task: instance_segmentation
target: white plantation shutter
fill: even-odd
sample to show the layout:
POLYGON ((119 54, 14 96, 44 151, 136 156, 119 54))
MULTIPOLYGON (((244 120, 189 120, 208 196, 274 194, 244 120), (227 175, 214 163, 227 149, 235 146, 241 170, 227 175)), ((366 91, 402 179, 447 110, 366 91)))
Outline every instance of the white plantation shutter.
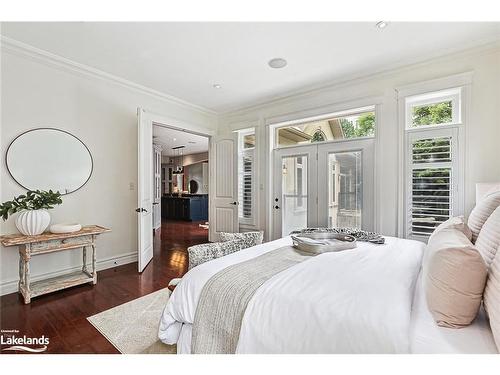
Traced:
POLYGON ((439 224, 445 221, 455 214, 455 202, 458 189, 457 146, 457 129, 436 129, 434 130, 414 132, 408 134, 408 146, 407 191, 407 208, 406 233, 407 237, 428 237, 439 224))
POLYGON ((239 217, 245 219, 251 219, 253 214, 252 205, 253 181, 253 150, 244 152, 241 158, 240 172, 239 181, 240 181, 239 188, 239 217))
POLYGON ((256 160, 256 155, 255 128, 250 128, 238 131, 238 199, 239 203, 238 210, 239 223, 243 225, 250 226, 255 225, 256 211, 256 204, 255 200, 256 192, 256 175, 257 171, 255 170, 256 160))

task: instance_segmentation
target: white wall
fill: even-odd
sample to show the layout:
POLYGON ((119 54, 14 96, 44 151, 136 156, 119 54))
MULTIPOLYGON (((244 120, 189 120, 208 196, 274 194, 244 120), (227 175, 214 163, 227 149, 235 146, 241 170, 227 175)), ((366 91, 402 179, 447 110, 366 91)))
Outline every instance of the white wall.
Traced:
MULTIPOLYGON (((51 61, 2 48, 1 57, 1 155, 0 172, 1 202, 5 201, 23 192, 22 188, 14 182, 6 169, 4 158, 9 143, 22 132, 36 127, 47 126, 63 129, 80 138, 90 149, 94 162, 94 173, 87 185, 78 191, 63 197, 63 204, 51 211, 52 222, 79 222, 83 224, 98 224, 111 228, 112 232, 98 238, 97 257, 100 269, 111 266, 115 260, 120 264, 136 260, 137 242, 137 220, 135 210, 137 202, 137 122, 136 111, 139 106, 160 114, 215 131, 217 119, 214 114, 128 86, 90 75, 78 69, 74 70, 64 65, 57 66, 51 61)), ((40 275, 67 270, 80 264, 81 256, 80 252, 66 252, 33 258, 31 270, 35 280, 40 275)), ((2 248, 0 250, 0 281, 2 294, 17 290, 18 270, 18 259, 17 248, 2 248)), ((13 218, 0 223, 0 234, 17 232, 13 218)))
POLYGON ((259 166, 261 191, 259 205, 259 229, 269 229, 267 208, 271 206, 270 198, 270 149, 266 124, 278 120, 293 119, 331 112, 332 108, 342 108, 343 104, 352 101, 380 104, 379 109, 376 149, 377 172, 380 182, 376 188, 378 209, 376 229, 387 235, 395 235, 397 231, 398 155, 398 129, 397 102, 395 89, 401 86, 469 71, 473 72, 470 115, 466 131, 466 166, 465 211, 469 213, 474 204, 475 182, 500 181, 500 155, 499 151, 500 129, 500 48, 498 44, 483 47, 412 66, 334 85, 315 91, 293 96, 248 109, 225 114, 219 118, 219 133, 223 134, 238 129, 248 128, 250 124, 257 124, 258 149, 261 157, 259 166))

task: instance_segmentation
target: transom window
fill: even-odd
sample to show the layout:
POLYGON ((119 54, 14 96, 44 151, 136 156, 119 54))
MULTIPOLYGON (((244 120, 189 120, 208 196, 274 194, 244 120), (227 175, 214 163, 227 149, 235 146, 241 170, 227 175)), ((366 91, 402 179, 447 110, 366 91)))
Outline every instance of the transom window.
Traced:
POLYGON ((429 126, 442 125, 457 124, 461 122, 460 109, 460 88, 452 89, 412 96, 406 98, 406 128, 412 128, 429 126))
POLYGON ((283 147, 300 145, 321 142, 336 141, 350 139, 370 137, 374 137, 375 133, 376 123, 375 108, 371 106, 331 114, 303 120, 276 128, 275 133, 275 147, 283 147))

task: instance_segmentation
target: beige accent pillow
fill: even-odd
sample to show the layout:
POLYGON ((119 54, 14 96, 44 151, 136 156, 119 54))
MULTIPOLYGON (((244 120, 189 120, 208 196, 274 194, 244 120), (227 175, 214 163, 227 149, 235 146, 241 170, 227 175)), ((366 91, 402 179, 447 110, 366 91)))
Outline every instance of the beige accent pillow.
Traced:
POLYGON ((496 192, 487 196, 482 200, 476 204, 476 205, 469 216, 467 224, 471 230, 473 235, 472 242, 475 243, 481 229, 484 224, 489 217, 498 206, 500 206, 500 192, 496 192))
POLYGON ((446 228, 451 228, 459 230, 464 233, 469 240, 473 239, 472 238, 472 232, 470 228, 468 226, 465 221, 464 216, 459 216, 455 217, 452 217, 444 222, 437 226, 434 231, 431 235, 429 239, 429 242, 435 234, 442 230, 446 228))
POLYGON ((429 242, 426 249, 426 262, 424 266, 424 277, 426 297, 429 309, 438 325, 451 328, 460 328, 468 325, 475 319, 481 304, 482 296, 487 276, 487 268, 480 253, 462 231, 452 228, 445 228, 436 233, 429 242))
POLYGON ((490 325, 498 351, 500 352, 500 247, 490 267, 488 278, 484 294, 484 305, 489 317, 490 325))
POLYGON ((489 266, 493 260, 500 245, 500 206, 496 208, 483 225, 475 243, 476 247, 483 257, 487 265, 489 266))

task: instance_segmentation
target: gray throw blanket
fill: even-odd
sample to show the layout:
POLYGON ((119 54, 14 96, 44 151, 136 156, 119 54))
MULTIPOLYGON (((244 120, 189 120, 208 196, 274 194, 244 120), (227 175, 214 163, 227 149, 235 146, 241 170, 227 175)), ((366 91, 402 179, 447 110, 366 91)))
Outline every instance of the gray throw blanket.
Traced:
POLYGON ((193 324, 191 350, 192 354, 228 354, 235 353, 237 347, 242 320, 248 304, 251 299, 260 286, 274 275, 285 270, 294 265, 311 258, 311 254, 301 253, 291 246, 287 246, 269 252, 249 260, 232 265, 220 271, 210 278, 203 288, 200 297, 196 310, 193 324))
POLYGON ((318 233, 327 233, 344 234, 352 236, 358 241, 363 241, 372 243, 377 244, 385 244, 385 238, 379 234, 375 232, 371 232, 362 230, 357 228, 341 227, 335 227, 331 228, 323 227, 319 227, 317 228, 305 228, 301 230, 291 232, 290 235, 304 235, 318 233))

